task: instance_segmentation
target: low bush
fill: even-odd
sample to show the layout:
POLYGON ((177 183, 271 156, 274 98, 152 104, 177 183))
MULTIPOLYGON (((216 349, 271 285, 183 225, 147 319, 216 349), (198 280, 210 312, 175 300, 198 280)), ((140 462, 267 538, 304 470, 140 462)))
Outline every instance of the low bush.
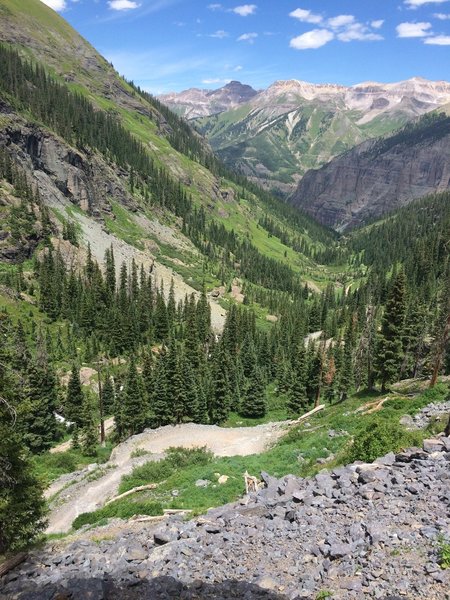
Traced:
POLYGON ((119 518, 126 519, 138 515, 163 515, 162 504, 152 501, 141 501, 133 502, 129 500, 122 500, 110 504, 94 512, 84 513, 80 514, 74 521, 72 525, 74 529, 78 530, 85 525, 90 524, 97 524, 109 518, 119 518))
POLYGON ((399 424, 395 422, 391 422, 380 418, 369 423, 356 434, 352 445, 349 449, 345 459, 346 462, 353 462, 359 460, 366 462, 371 462, 380 457, 392 451, 396 452, 403 448, 421 444, 423 434, 420 432, 410 432, 406 430, 399 424))

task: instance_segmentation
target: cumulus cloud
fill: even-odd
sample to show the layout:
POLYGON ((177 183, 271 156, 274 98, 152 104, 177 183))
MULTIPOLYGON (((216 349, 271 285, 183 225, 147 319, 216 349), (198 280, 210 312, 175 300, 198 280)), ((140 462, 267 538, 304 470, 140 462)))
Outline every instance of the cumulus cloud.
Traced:
POLYGON ((299 20, 299 21, 314 24, 318 24, 322 22, 323 18, 321 15, 316 14, 312 13, 312 11, 300 8, 297 8, 288 15, 299 20))
POLYGON ((321 23, 322 27, 305 33, 292 39, 290 43, 291 48, 302 49, 319 48, 334 39, 344 42, 359 41, 375 41, 384 39, 381 35, 375 31, 384 25, 384 20, 375 20, 370 23, 361 23, 356 19, 354 15, 346 14, 339 15, 325 19, 321 16, 300 8, 290 13, 290 16, 296 18, 302 22, 314 22, 321 23))
POLYGON ((337 34, 337 38, 342 42, 359 41, 378 41, 384 39, 380 34, 372 32, 367 26, 360 23, 351 23, 342 31, 337 34))
POLYGON ((253 4, 247 4, 243 5, 237 6, 229 10, 234 13, 244 17, 254 14, 257 8, 257 6, 253 4))
POLYGON ((418 38, 425 37, 431 34, 431 29, 432 25, 428 22, 404 22, 399 24, 396 28, 397 33, 397 37, 402 38, 418 38))
POLYGON ((245 33, 238 37, 237 40, 238 41, 243 41, 253 44, 255 40, 258 36, 258 34, 254 32, 249 32, 251 33, 245 33))
POLYGON ((328 19, 328 25, 333 29, 342 27, 347 26, 355 22, 355 17, 352 15, 338 15, 338 16, 328 19))
POLYGON ((434 16, 433 17, 440 20, 450 20, 450 14, 440 13, 436 13, 432 15, 434 16))
POLYGON ((290 47, 296 49, 300 50, 311 49, 315 49, 319 48, 323 46, 329 42, 334 39, 334 33, 328 30, 324 29, 314 29, 298 36, 290 40, 290 47))
POLYGON ((130 10, 138 8, 140 5, 139 3, 133 0, 109 0, 108 3, 110 9, 118 11, 126 10, 130 10))
POLYGON ((66 0, 42 0, 42 2, 51 8, 56 11, 62 11, 66 9, 67 8, 67 4, 66 0))
POLYGON ((450 46, 450 35, 439 35, 435 36, 427 37, 424 41, 425 44, 434 45, 446 46, 450 46))
POLYGON ((447 0, 405 0, 404 2, 407 7, 410 8, 414 9, 423 6, 427 4, 439 4, 449 1, 447 0))

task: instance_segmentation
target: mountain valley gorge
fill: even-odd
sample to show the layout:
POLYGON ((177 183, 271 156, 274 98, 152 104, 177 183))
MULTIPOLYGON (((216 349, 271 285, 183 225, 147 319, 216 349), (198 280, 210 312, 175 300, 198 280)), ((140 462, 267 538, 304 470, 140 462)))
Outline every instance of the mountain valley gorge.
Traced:
POLYGON ((0 0, 0 539, 0 597, 9 600, 220 598, 288 600, 448 598, 450 571, 450 83, 416 77, 395 84, 368 82, 349 87, 281 79, 262 91, 234 80, 217 90, 190 89, 185 92, 155 96, 122 76, 63 17, 39 0, 0 0))

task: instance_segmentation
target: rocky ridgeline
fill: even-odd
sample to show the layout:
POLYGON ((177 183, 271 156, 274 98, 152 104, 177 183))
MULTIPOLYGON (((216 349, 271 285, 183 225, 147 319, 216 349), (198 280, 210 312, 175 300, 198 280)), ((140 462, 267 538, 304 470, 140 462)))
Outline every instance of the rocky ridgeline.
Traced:
POLYGON ((413 448, 398 454, 390 453, 372 464, 356 463, 305 479, 289 475, 279 480, 262 473, 265 488, 235 503, 211 510, 204 516, 188 522, 177 516, 157 525, 145 523, 141 529, 124 531, 110 540, 106 534, 95 541, 81 540, 32 553, 26 562, 5 577, 0 595, 6 599, 32 600, 77 598, 126 600, 175 598, 198 599, 317 599, 329 592, 337 599, 363 598, 444 600, 450 598, 450 572, 439 565, 438 539, 450 539, 450 438, 441 437, 424 441, 423 449, 413 448))

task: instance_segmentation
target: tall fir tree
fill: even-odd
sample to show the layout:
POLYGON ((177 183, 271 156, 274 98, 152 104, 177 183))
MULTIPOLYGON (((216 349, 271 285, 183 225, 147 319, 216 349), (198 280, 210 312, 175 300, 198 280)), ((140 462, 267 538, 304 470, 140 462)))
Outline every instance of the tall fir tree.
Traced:
POLYGON ((403 358, 403 339, 406 311, 406 280, 404 271, 400 270, 393 280, 388 296, 384 313, 382 319, 381 330, 379 335, 377 344, 376 365, 382 392, 385 392, 388 385, 396 380, 400 370, 403 358))

